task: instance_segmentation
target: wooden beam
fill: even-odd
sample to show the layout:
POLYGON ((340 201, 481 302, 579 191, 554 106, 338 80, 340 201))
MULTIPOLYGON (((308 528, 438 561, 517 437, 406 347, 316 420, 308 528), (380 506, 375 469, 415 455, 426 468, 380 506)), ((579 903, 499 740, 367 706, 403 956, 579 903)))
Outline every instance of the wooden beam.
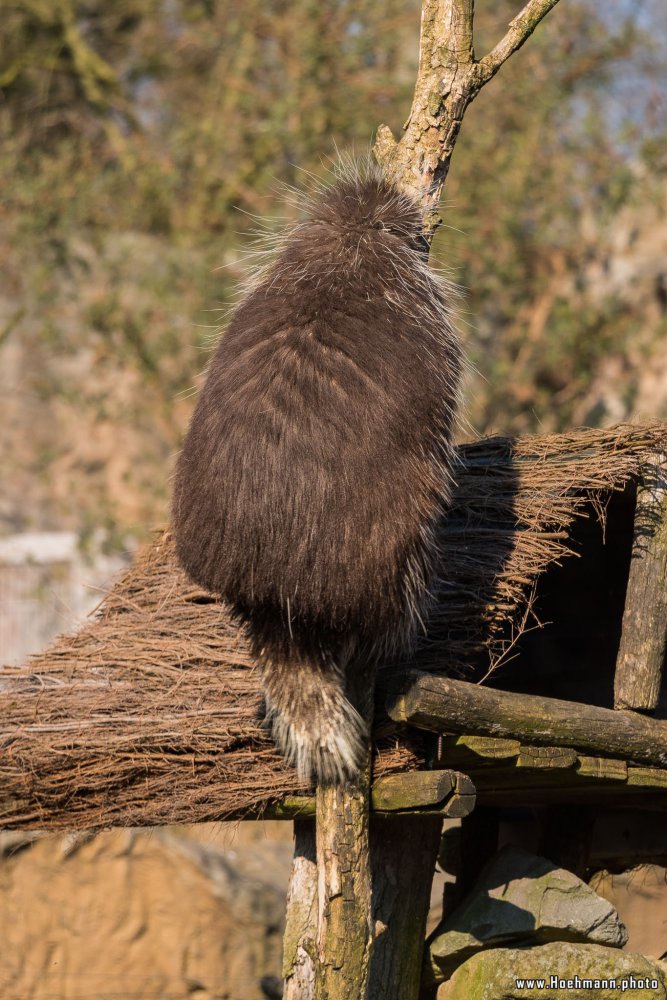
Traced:
POLYGON ((626 761, 587 756, 578 756, 576 766, 576 772, 578 776, 614 782, 628 782, 628 767, 626 761))
POLYGON ((616 665, 614 692, 614 708, 652 710, 658 705, 667 640, 667 458, 664 453, 655 453, 638 481, 631 562, 623 618, 621 639, 616 665))
POLYGON ((387 699, 387 711, 392 719, 435 732, 467 732, 517 739, 525 743, 592 751, 594 755, 614 757, 660 766, 667 766, 667 722, 643 717, 629 712, 615 711, 573 702, 495 690, 429 673, 409 671, 392 679, 387 699))
MULTIPOLYGON (((464 801, 469 811, 474 807, 475 788, 467 775, 450 770, 432 770, 401 773, 378 779, 373 785, 371 791, 371 810, 381 816, 398 813, 414 815, 439 815, 443 818, 463 815, 460 810, 464 801)), ((232 818, 255 818, 279 820, 305 819, 314 817, 316 812, 316 796, 302 796, 292 795, 272 803, 260 813, 256 812, 232 818)))

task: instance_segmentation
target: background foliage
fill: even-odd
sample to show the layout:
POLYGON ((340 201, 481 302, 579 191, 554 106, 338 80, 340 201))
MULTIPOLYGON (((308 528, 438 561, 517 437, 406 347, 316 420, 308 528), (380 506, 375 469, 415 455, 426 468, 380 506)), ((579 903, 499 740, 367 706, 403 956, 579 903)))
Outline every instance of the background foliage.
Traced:
MULTIPOLYGON (((94 0, 0 0, 0 134, 3 186, 0 214, 0 386, 4 411, 0 461, 0 531, 73 527, 84 536, 103 526, 112 546, 166 520, 168 477, 213 335, 236 282, 253 263, 242 254, 258 215, 275 221, 299 211, 276 190, 281 180, 300 186, 303 169, 321 173, 336 147, 364 151, 382 120, 398 132, 409 108, 418 51, 419 4, 414 0, 122 0, 109 4, 94 0)), ((466 434, 609 423, 632 416, 667 415, 667 273, 666 32, 658 2, 565 0, 468 111, 445 194, 446 224, 434 251, 465 289, 463 328, 478 374, 470 380, 466 434)), ((476 45, 480 53, 496 40, 520 4, 478 2, 476 45)))

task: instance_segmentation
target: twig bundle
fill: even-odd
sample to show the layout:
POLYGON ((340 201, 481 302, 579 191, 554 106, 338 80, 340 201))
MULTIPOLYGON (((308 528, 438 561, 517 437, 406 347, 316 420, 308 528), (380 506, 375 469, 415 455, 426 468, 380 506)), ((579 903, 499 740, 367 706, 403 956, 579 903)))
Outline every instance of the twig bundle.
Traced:
MULTIPOLYGON (((175 563, 171 538, 166 531, 149 547, 112 590, 89 625, 77 634, 64 636, 24 666, 1 670, 0 826, 6 829, 80 829, 203 821, 247 814, 297 788, 295 772, 284 766, 262 727, 258 672, 244 636, 221 603, 192 585, 175 563)), ((605 498, 638 474, 648 455, 667 446, 667 427, 655 424, 518 439, 493 438, 460 447, 456 495, 441 535, 442 565, 438 605, 413 662, 416 667, 462 673, 481 650, 493 667, 526 625, 532 592, 540 573, 569 553, 569 535, 574 519, 594 507, 603 518, 605 498)), ((376 728, 376 775, 413 768, 420 761, 420 742, 380 719, 376 728)))

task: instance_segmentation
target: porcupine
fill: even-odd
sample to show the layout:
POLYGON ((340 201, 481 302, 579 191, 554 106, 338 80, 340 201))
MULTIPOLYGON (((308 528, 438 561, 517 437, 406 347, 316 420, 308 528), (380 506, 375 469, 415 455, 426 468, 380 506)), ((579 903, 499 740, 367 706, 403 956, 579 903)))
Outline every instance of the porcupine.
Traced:
POLYGON ((462 362, 461 347, 451 319, 451 288, 428 267, 420 207, 374 168, 340 171, 337 180, 311 197, 306 218, 285 234, 274 259, 235 310, 214 355, 177 464, 173 505, 173 523, 179 560, 194 582, 222 596, 245 625, 261 669, 267 716, 277 745, 303 778, 333 783, 355 778, 369 738, 364 720, 349 699, 349 671, 372 670, 381 659, 411 647, 428 610, 437 557, 437 527, 452 488, 453 430, 462 362))

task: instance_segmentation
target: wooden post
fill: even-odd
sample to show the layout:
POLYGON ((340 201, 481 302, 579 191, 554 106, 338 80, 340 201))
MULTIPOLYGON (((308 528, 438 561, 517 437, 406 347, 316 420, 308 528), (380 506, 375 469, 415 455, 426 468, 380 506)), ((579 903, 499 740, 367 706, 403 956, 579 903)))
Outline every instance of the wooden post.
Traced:
POLYGON ((368 784, 367 780, 353 788, 327 787, 318 789, 317 801, 318 929, 317 939, 316 1000, 358 1000, 365 997, 372 939, 368 784))
POLYGON ((423 954, 432 883, 440 844, 443 816, 405 816, 398 815, 371 816, 371 833, 374 939, 369 972, 368 1000, 417 1000, 420 994, 423 954))
MULTIPOLYGON (((443 817, 460 818, 471 814, 475 801, 475 788, 468 776, 454 772, 421 772, 417 783, 414 774, 397 775, 385 780, 392 791, 392 799, 396 802, 399 783, 403 783, 407 810, 417 800, 422 800, 422 813, 371 812, 371 855, 373 882, 372 902, 373 906, 374 936, 369 973, 368 1000, 416 1000, 420 995, 425 934, 433 877, 441 841, 443 817), (452 783, 452 792, 435 813, 429 810, 429 797, 440 803, 448 782, 441 779, 447 775, 452 783)), ((373 801, 382 806, 383 798, 374 790, 373 801)))
MULTIPOLYGON (((339 846, 335 865, 327 855, 318 869, 314 823, 315 808, 313 799, 292 797, 281 814, 295 816, 295 855, 289 892, 283 970, 285 981, 284 1000, 314 1000, 320 987, 326 996, 353 996, 358 1000, 415 1000, 418 996, 425 927, 443 817, 466 817, 475 806, 475 787, 467 776, 451 770, 406 772, 381 778, 372 786, 370 828, 359 838, 360 823, 368 822, 350 802, 354 789, 339 791, 338 805, 349 810, 349 840, 339 846), (362 884, 363 897, 355 898, 360 868, 358 845, 367 841, 370 849, 370 891, 362 884), (353 973, 342 966, 347 960, 364 979, 353 983, 353 973), (332 877, 339 877, 339 894, 331 899, 332 877), (341 939, 347 926, 357 937, 350 942, 341 939), (325 895, 319 897, 323 882, 325 895), (317 980, 329 985, 319 987, 317 980)), ((327 827, 324 838, 328 844, 332 826, 327 827)))
POLYGON ((619 709, 653 710, 658 703, 667 638, 667 458, 663 452, 653 455, 638 483, 632 552, 619 651, 616 664, 614 695, 614 707, 619 709))
POLYGON ((283 975, 285 982, 282 1000, 314 1000, 315 992, 316 942, 317 930, 317 878, 315 824, 314 818, 294 820, 295 849, 288 896, 283 958, 283 975))

